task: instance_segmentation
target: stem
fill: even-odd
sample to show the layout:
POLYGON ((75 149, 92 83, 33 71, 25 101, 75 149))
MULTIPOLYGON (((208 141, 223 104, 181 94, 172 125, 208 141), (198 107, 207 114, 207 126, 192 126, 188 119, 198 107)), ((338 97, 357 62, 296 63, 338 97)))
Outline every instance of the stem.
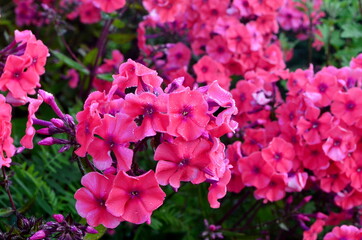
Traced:
POLYGON ((5 189, 7 193, 11 206, 11 207, 17 215, 17 210, 10 191, 10 187, 8 186, 10 186, 8 177, 6 173, 6 171, 4 167, 2 167, 2 171, 4 179, 4 183, 5 189))
POLYGON ((65 39, 64 36, 61 36, 61 40, 66 48, 66 49, 70 55, 71 55, 74 60, 80 64, 85 68, 86 68, 83 64, 76 56, 74 52, 73 52, 68 44, 65 39))
POLYGON ((261 203, 258 201, 254 203, 250 209, 249 207, 249 210, 239 218, 239 220, 234 224, 232 228, 234 229, 237 226, 245 219, 246 219, 246 218, 254 209, 258 209, 257 206, 261 203))
POLYGON ((105 24, 100 37, 97 43, 96 47, 98 50, 96 58, 94 63, 92 67, 90 72, 88 85, 86 90, 85 95, 87 96, 90 91, 92 87, 93 80, 96 74, 96 70, 97 70, 99 64, 99 60, 103 54, 105 46, 107 41, 107 37, 109 32, 109 30, 114 20, 112 19, 108 19, 105 24))
POLYGON ((240 198, 234 205, 233 207, 229 209, 229 211, 215 224, 217 225, 221 225, 231 214, 235 212, 235 211, 244 201, 249 195, 250 191, 244 191, 243 195, 240 198))

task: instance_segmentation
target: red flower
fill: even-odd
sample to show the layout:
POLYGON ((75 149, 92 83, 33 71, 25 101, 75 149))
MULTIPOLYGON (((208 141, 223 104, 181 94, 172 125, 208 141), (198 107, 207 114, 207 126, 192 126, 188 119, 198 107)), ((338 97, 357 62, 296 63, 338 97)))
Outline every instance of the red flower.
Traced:
POLYGON ((162 205, 166 195, 159 186, 156 180, 154 172, 150 170, 146 173, 140 176, 130 176, 122 171, 118 173, 114 181, 113 187, 106 202, 107 210, 115 216, 120 216, 125 220, 136 224, 140 224, 145 222, 150 223, 151 221, 150 217, 153 211, 162 205))
POLYGON ((75 206, 79 215, 84 218, 86 218, 87 222, 90 226, 95 227, 101 224, 108 228, 116 228, 123 219, 119 216, 117 217, 108 212, 106 208, 105 204, 109 196, 112 186, 114 176, 110 175, 105 176, 95 172, 90 172, 82 177, 81 183, 84 187, 79 189, 75 194, 74 197, 77 201, 75 206))

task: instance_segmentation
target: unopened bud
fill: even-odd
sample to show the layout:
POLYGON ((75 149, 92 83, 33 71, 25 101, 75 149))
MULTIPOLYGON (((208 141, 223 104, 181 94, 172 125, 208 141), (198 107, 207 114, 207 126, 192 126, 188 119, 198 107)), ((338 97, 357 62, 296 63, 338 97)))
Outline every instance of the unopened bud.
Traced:
POLYGON ((54 125, 55 127, 60 128, 64 127, 64 122, 60 119, 56 118, 52 118, 51 121, 54 125))
POLYGON ((97 230, 89 226, 88 226, 85 231, 88 233, 92 234, 96 234, 99 232, 97 230))
POLYGON ((64 221, 64 216, 61 214, 54 214, 53 217, 58 223, 60 223, 64 221))
POLYGON ((70 149, 71 146, 68 144, 65 145, 61 148, 60 149, 58 152, 61 153, 66 151, 70 149))
POLYGON ((37 134, 46 135, 51 135, 49 129, 50 128, 43 128, 36 131, 37 134))
POLYGON ((49 146, 55 144, 54 142, 54 138, 52 137, 48 137, 44 139, 39 141, 38 144, 41 145, 49 146))
POLYGON ((45 238, 46 236, 45 232, 43 230, 39 230, 41 231, 38 231, 33 235, 30 237, 30 240, 37 240, 45 238))

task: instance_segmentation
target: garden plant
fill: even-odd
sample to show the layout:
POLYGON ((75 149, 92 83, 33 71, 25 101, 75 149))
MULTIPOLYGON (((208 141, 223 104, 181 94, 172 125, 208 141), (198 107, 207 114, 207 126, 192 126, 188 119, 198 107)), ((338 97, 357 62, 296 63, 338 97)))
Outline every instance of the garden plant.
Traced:
POLYGON ((161 239, 245 239, 362 240, 362 0, 38 0, 0 0, 0 240, 161 239))

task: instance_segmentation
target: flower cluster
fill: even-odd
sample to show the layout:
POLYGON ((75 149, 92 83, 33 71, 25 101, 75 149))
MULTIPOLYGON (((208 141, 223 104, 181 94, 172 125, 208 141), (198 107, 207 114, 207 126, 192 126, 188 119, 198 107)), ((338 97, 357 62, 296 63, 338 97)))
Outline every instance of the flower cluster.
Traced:
POLYGON ((21 26, 24 25, 32 25, 41 26, 45 24, 49 24, 53 18, 57 18, 57 15, 62 15, 71 20, 79 17, 81 22, 85 24, 90 24, 99 22, 101 19, 101 12, 111 13, 125 6, 125 0, 83 0, 79 1, 75 0, 62 0, 58 1, 46 0, 37 1, 31 0, 13 0, 16 6, 15 10, 17 25, 21 26))
POLYGON ((144 21, 139 24, 138 33, 138 45, 141 50, 145 60, 150 59, 157 69, 169 80, 185 75, 185 86, 193 86, 194 82, 211 84, 215 79, 225 89, 229 89, 231 81, 230 75, 242 75, 248 71, 262 68, 267 71, 272 71, 285 68, 283 57, 279 42, 275 40, 275 35, 278 31, 277 14, 279 8, 283 5, 283 1, 278 0, 258 1, 250 0, 232 1, 184 1, 180 0, 164 3, 144 0, 143 4, 150 13, 144 21), (154 39, 162 36, 166 38, 176 34, 180 42, 155 45, 148 44, 154 39), (196 78, 187 73, 192 54, 201 57, 192 67, 196 78), (154 34, 148 34, 151 30, 154 34))
POLYGON ((42 225, 39 230, 32 235, 28 240, 38 240, 42 239, 46 240, 51 239, 69 240, 71 239, 75 240, 79 240, 83 239, 87 232, 88 233, 94 234, 98 232, 94 228, 87 226, 74 222, 70 215, 65 218, 62 214, 54 214, 53 217, 55 221, 50 221, 42 225))
POLYGON ((16 30, 15 33, 15 40, 6 47, 0 51, 0 91, 9 91, 7 98, 9 98, 8 102, 13 102, 14 104, 21 105, 27 103, 27 94, 35 94, 35 88, 40 86, 40 75, 45 73, 44 67, 49 53, 48 49, 41 40, 37 40, 33 34, 28 30, 20 32, 16 30))
POLYGON ((119 73, 113 76, 114 80, 108 93, 96 91, 90 94, 84 105, 84 110, 77 114, 76 140, 81 146, 75 151, 79 156, 85 157, 87 153, 93 157, 94 166, 104 173, 91 172, 84 176, 82 180, 83 188, 79 189, 75 195, 77 202, 76 207, 80 215, 86 218, 91 227, 101 224, 113 229, 123 220, 136 223, 150 222, 150 217, 153 211, 162 205, 165 195, 160 186, 171 185, 176 191, 183 180, 197 184, 206 181, 210 182, 209 194, 208 199, 212 207, 219 207, 218 199, 222 198, 226 193, 226 185, 230 179, 230 166, 224 154, 224 146, 220 141, 219 137, 236 129, 237 125, 231 118, 237 111, 232 96, 215 82, 205 87, 191 89, 182 85, 183 78, 176 79, 164 89, 160 88, 163 81, 157 72, 131 60, 119 66, 119 73), (155 171, 151 170, 146 172, 138 166, 143 163, 137 161, 136 154, 147 146, 146 142, 152 139, 154 152, 154 160, 158 162, 155 171))
POLYGON ((308 1, 307 0, 299 1, 287 0, 283 6, 279 11, 277 19, 279 24, 283 30, 289 31, 293 31, 298 39, 304 40, 312 36, 314 39, 313 46, 318 50, 323 46, 323 42, 320 41, 317 36, 321 37, 321 32, 317 27, 320 23, 320 19, 325 16, 325 13, 321 10, 322 0, 318 0, 308 1))

